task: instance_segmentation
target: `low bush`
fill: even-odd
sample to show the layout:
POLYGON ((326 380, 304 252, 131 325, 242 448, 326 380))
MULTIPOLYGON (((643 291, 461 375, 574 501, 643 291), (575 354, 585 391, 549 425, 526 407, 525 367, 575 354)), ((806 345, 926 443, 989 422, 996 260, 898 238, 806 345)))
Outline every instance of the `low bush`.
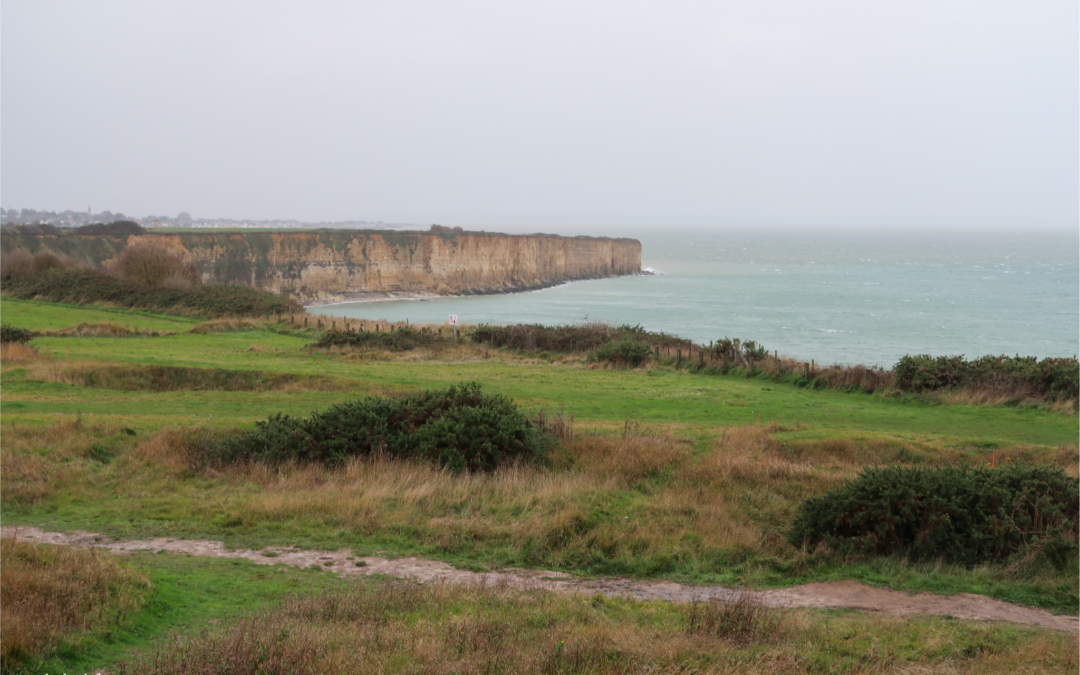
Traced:
POLYGON ((0 343, 17 343, 24 344, 28 342, 36 336, 35 332, 25 329, 11 326, 4 324, 0 324, 0 343))
POLYGON ((181 251, 175 250, 156 242, 140 240, 124 248, 109 267, 109 271, 121 278, 145 286, 157 288, 189 288, 200 284, 201 280, 197 270, 193 264, 187 260, 181 251))
POLYGON ((1080 394, 1080 363, 1074 358, 1047 358, 1040 361, 1035 357, 986 356, 969 361, 962 356, 952 356, 906 355, 894 367, 896 386, 902 390, 920 392, 954 388, 971 387, 1014 390, 1018 396, 1037 396, 1055 400, 1074 399, 1080 394))
POLYGON ((622 367, 637 367, 648 361, 652 353, 649 345, 637 342, 628 337, 624 337, 617 342, 609 342, 594 353, 593 360, 612 364, 622 367))
POLYGON ((419 458, 458 471, 486 471, 516 460, 536 460, 544 456, 553 442, 522 414, 511 400, 503 396, 483 394, 478 383, 466 383, 441 390, 427 390, 396 397, 374 396, 333 406, 306 419, 280 415, 256 423, 255 429, 226 439, 212 448, 205 459, 212 463, 227 463, 254 460, 276 463, 295 461, 338 465, 350 457, 379 454, 397 458, 419 458))
POLYGON ((107 223, 94 223, 75 228, 72 233, 78 235, 92 235, 96 236, 105 235, 119 236, 130 235, 140 235, 148 233, 145 229, 136 222, 128 220, 120 220, 107 223))
POLYGON ((391 351, 406 351, 447 341, 443 336, 425 329, 417 330, 405 325, 397 330, 391 331, 346 331, 332 330, 324 332, 314 346, 318 348, 326 348, 335 346, 352 347, 366 347, 379 348, 391 351))
POLYGON ((925 468, 889 467, 866 469, 861 475, 838 489, 803 501, 787 539, 794 545, 811 548, 822 542, 839 551, 883 555, 900 554, 921 562, 938 559, 967 565, 1000 560, 1034 545, 1059 566, 1077 550, 1078 503, 1080 499, 1079 483, 1058 466, 1009 462, 999 468, 955 466, 925 468))
POLYGON ((13 277, 45 272, 51 269, 69 269, 80 265, 75 260, 65 255, 46 250, 33 254, 23 249, 14 249, 0 255, 0 272, 5 282, 13 277))
POLYGON ((164 312, 177 312, 211 317, 232 316, 262 316, 267 314, 303 312, 303 308, 295 300, 244 286, 217 284, 186 288, 154 288, 95 270, 74 268, 62 270, 55 269, 44 272, 9 277, 5 272, 3 290, 10 297, 77 304, 99 303, 164 312))
POLYGON ((661 333, 648 332, 640 326, 623 325, 616 327, 597 322, 574 325, 551 326, 519 324, 504 326, 479 325, 470 337, 474 342, 523 351, 572 352, 593 352, 610 343, 628 339, 641 344, 664 347, 678 347, 686 344, 686 340, 661 333))

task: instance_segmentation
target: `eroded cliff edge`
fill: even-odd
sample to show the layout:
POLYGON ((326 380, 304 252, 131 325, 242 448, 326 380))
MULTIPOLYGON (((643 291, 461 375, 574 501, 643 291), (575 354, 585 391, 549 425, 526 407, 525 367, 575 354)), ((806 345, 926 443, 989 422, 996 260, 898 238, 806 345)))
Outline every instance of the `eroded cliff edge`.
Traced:
POLYGON ((567 281, 637 274, 641 272, 641 245, 637 239, 477 233, 434 233, 344 230, 317 230, 300 232, 246 231, 205 231, 117 236, 3 234, 3 249, 22 248, 33 251, 49 249, 102 265, 135 240, 149 240, 180 250, 197 266, 204 283, 234 283, 290 295, 307 304, 367 299, 382 294, 450 294, 507 292, 547 286, 567 281))

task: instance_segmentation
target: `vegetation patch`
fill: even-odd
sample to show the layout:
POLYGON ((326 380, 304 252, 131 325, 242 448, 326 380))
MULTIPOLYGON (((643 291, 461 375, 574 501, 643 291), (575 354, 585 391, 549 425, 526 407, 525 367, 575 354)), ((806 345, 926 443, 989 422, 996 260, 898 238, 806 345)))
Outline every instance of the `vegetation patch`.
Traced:
POLYGON ((211 448, 207 459, 220 463, 254 460, 276 463, 289 461, 314 462, 336 465, 351 457, 382 454, 390 457, 423 459, 454 470, 487 471, 516 460, 532 461, 543 458, 552 442, 533 425, 509 398, 499 395, 484 394, 477 383, 467 383, 440 390, 427 390, 396 397, 374 396, 333 406, 306 419, 279 415, 257 423, 254 430, 225 439, 211 448))
POLYGON ((838 550, 882 555, 899 554, 920 561, 941 560, 968 565, 1003 559, 1035 546, 1061 569, 1070 556, 1076 557, 1080 492, 1077 479, 1067 475, 1059 466, 1006 462, 1000 467, 941 466, 937 467, 888 467, 867 469, 840 488, 804 501, 788 535, 791 544, 812 547, 822 542, 838 550))
POLYGON ((686 340, 661 333, 650 332, 639 326, 624 325, 616 327, 597 322, 572 325, 548 326, 537 324, 517 324, 504 326, 482 325, 476 327, 470 336, 474 342, 523 351, 570 352, 593 352, 613 342, 628 341, 654 346, 668 347, 688 345, 686 340))
POLYGON ((894 369, 897 387, 910 391, 932 391, 951 388, 983 388, 1013 390, 1017 396, 1038 396, 1053 400, 1076 399, 1080 393, 1080 364, 1076 358, 1045 358, 1040 361, 1035 357, 986 356, 969 361, 962 356, 940 356, 919 355, 902 357, 894 369))
POLYGON ((401 326, 397 330, 387 331, 345 331, 333 330, 325 331, 314 345, 317 348, 341 347, 362 348, 375 348, 398 352, 409 351, 414 349, 446 343, 450 340, 427 328, 417 330, 408 326, 401 326))
POLYGON ((648 345, 634 340, 628 337, 624 337, 616 342, 611 342, 603 346, 594 353, 593 360, 610 364, 620 367, 637 367, 648 361, 652 353, 648 345))
POLYGON ((76 386, 119 391, 146 391, 150 392, 195 391, 257 392, 290 389, 340 390, 345 388, 342 382, 326 376, 310 376, 252 370, 234 370, 161 366, 89 365, 66 367, 44 365, 28 373, 29 380, 60 382, 76 386))
POLYGON ((152 589, 147 578, 129 566, 123 564, 114 556, 101 550, 27 543, 7 536, 0 541, 0 554, 3 560, 3 573, 0 579, 0 620, 4 628, 0 635, 0 670, 12 672, 46 657, 60 646, 99 628, 117 623, 141 607, 152 589))
POLYGON ((98 270, 73 268, 69 269, 52 269, 45 272, 9 277, 5 271, 3 292, 11 297, 77 304, 108 304, 123 307, 215 317, 232 316, 257 316, 303 312, 303 308, 294 300, 245 286, 225 285, 206 285, 189 288, 149 287, 141 283, 113 276, 98 270))
POLYGON ((0 342, 5 343, 12 343, 25 344, 35 337, 37 334, 32 331, 4 324, 0 324, 0 342))
MULTIPOLYGON (((689 608, 671 603, 642 603, 617 598, 560 596, 546 591, 368 580, 339 590, 293 595, 269 610, 248 614, 229 624, 184 631, 185 638, 160 638, 151 649, 120 666, 121 674, 258 673, 309 675, 331 672, 368 673, 458 673, 464 675, 511 673, 546 675, 589 673, 620 674, 670 672, 771 674, 919 672, 924 673, 1032 673, 1073 668, 1076 636, 1012 626, 944 619, 868 617, 852 613, 788 612, 778 624, 775 609, 738 605, 730 610, 718 605, 689 608)), ((311 579, 329 575, 302 571, 311 579)))

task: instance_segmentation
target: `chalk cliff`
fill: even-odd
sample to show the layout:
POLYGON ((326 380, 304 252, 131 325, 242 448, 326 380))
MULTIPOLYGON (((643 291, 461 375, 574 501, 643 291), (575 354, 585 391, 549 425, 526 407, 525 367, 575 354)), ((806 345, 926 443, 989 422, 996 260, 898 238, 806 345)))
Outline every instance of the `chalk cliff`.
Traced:
POLYGON ((99 264, 106 263, 128 244, 138 240, 149 240, 181 250, 196 266, 204 282, 242 284, 292 296, 305 303, 325 303, 372 297, 376 294, 446 294, 503 292, 541 287, 571 280, 640 274, 641 244, 635 239, 474 233, 434 233, 348 230, 275 231, 206 231, 115 236, 3 234, 3 249, 24 248, 32 251, 47 248, 99 264))

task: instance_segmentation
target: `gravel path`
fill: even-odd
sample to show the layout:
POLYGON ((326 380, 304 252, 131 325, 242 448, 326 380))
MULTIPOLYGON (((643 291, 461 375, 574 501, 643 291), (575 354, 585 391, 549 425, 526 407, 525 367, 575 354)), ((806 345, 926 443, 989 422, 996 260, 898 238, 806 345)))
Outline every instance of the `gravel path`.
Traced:
MULTIPOLYGON (((220 558, 240 558, 267 565, 284 564, 299 567, 317 566, 341 574, 358 576, 376 574, 419 581, 464 584, 508 584, 515 587, 544 589, 558 592, 680 602, 717 599, 721 601, 733 598, 739 591, 720 586, 689 586, 667 581, 637 581, 625 579, 581 579, 563 572, 512 569, 498 572, 473 572, 454 568, 446 563, 412 557, 389 559, 378 557, 355 558, 349 551, 315 551, 284 547, 270 547, 260 550, 227 550, 222 542, 206 540, 158 539, 109 542, 99 535, 79 531, 68 534, 46 532, 34 527, 2 527, 0 536, 38 543, 101 547, 117 553, 140 550, 169 552, 220 558)), ((823 608, 848 608, 894 615, 946 615, 961 619, 1005 621, 1073 632, 1080 630, 1080 617, 1055 615, 1045 610, 1020 606, 974 594, 940 595, 929 593, 914 594, 877 588, 851 581, 808 584, 754 593, 766 604, 779 607, 823 608)))

